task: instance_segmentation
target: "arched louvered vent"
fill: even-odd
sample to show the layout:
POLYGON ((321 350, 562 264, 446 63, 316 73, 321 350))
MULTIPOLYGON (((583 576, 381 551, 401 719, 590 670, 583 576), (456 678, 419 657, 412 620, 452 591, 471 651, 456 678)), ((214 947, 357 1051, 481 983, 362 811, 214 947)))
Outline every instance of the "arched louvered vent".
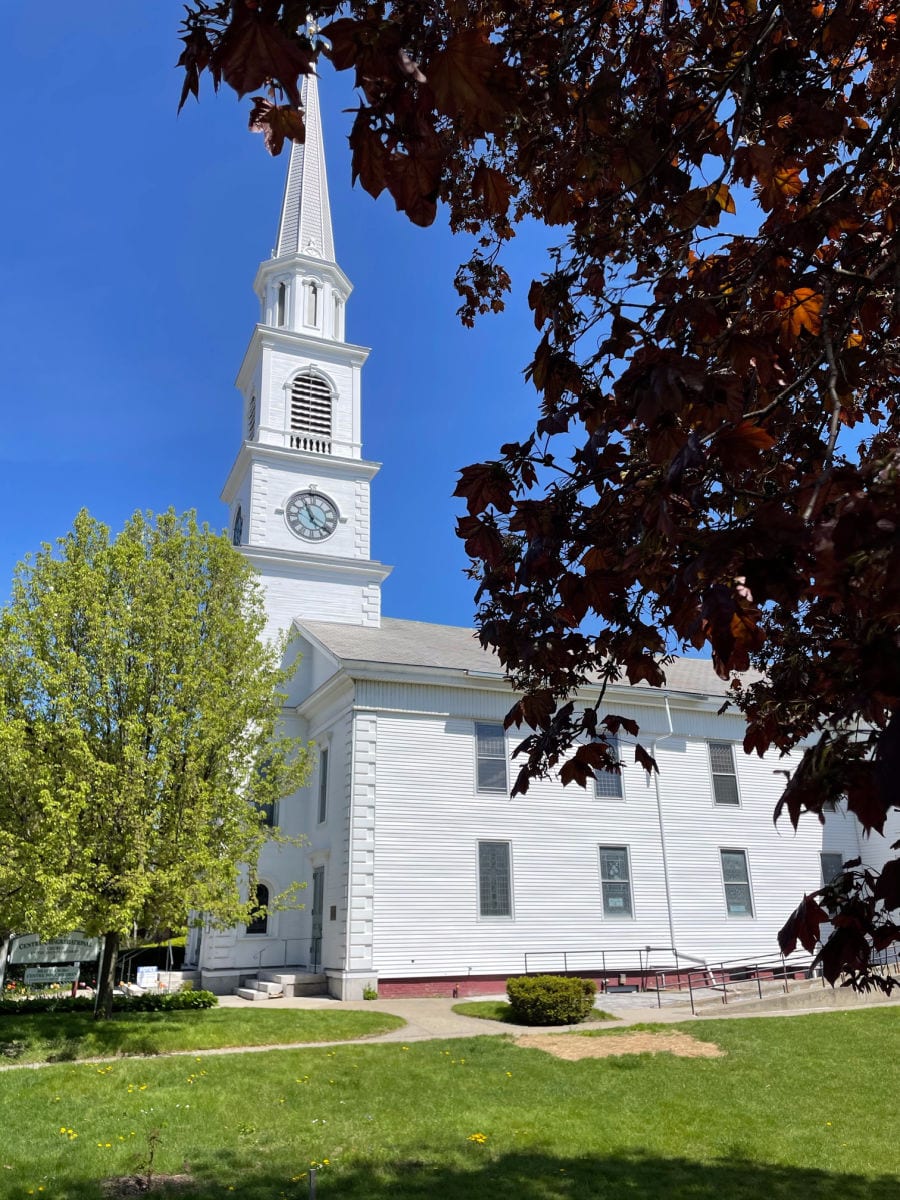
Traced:
POLYGON ((255 395, 251 395, 248 407, 247 416, 247 440, 252 441, 255 439, 256 425, 257 416, 256 409, 256 399, 255 395))
POLYGON ((290 444, 293 448, 315 453, 330 454, 332 433, 332 396, 330 387, 324 379, 310 370, 295 379, 291 388, 290 411, 290 444))
POLYGON ((236 546, 241 546, 243 539, 243 516, 241 506, 238 506, 233 524, 232 535, 232 543, 236 546))

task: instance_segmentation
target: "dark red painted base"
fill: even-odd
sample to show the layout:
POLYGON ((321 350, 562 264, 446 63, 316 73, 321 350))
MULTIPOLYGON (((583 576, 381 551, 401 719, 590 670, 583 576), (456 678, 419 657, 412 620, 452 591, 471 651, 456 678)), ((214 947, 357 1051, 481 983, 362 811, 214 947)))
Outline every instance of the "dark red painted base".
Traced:
MULTIPOLYGON (((464 998, 505 993, 507 979, 514 976, 502 974, 476 976, 379 979, 378 992, 381 998, 423 997, 464 998)), ((708 986, 709 976, 701 970, 683 971, 679 975, 674 972, 634 972, 578 973, 581 977, 593 979, 600 994, 608 988, 620 985, 655 991, 660 984, 667 989, 679 988, 688 991, 688 975, 693 988, 708 986)), ((758 975, 763 981, 779 978, 784 974, 789 978, 804 978, 804 971, 785 971, 759 970, 758 975)), ((710 972, 716 982, 735 982, 747 976, 742 972, 726 972, 716 969, 710 972)), ((755 971, 751 978, 756 979, 755 971)))

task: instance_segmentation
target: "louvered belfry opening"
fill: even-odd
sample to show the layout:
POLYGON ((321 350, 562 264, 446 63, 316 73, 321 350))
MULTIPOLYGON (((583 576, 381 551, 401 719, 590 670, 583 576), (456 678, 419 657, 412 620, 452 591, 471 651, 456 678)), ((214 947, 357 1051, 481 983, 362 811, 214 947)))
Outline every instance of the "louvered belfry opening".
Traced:
POLYGON ((255 439, 256 427, 256 396, 252 395, 248 406, 247 417, 247 440, 252 441, 255 439))
POLYGON ((290 407, 290 447, 309 452, 331 454, 332 422, 332 396, 330 387, 324 379, 310 370, 296 377, 292 385, 290 407))

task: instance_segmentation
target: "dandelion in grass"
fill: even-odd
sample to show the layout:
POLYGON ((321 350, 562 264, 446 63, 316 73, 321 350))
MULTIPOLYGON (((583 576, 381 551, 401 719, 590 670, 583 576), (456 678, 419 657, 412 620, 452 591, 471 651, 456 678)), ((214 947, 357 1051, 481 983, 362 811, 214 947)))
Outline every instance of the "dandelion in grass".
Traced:
POLYGON ((467 1137, 467 1141, 480 1145, 486 1144, 487 1139, 487 1135, 481 1132, 475 1132, 467 1137))

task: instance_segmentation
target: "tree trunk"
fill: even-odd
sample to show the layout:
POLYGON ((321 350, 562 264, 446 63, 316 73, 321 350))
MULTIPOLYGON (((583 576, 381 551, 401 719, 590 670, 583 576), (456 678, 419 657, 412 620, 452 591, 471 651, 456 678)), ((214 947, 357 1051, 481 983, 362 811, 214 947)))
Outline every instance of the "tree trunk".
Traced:
POLYGON ((2 998, 3 991, 5 984, 5 974, 8 960, 11 937, 10 931, 4 930, 0 930, 0 998, 2 998))
POLYGON ((98 1020, 110 1019, 112 1013, 113 991, 115 983, 115 976, 119 943, 119 932, 111 931, 105 934, 102 956, 98 968, 97 989, 95 997, 94 1017, 98 1020))

